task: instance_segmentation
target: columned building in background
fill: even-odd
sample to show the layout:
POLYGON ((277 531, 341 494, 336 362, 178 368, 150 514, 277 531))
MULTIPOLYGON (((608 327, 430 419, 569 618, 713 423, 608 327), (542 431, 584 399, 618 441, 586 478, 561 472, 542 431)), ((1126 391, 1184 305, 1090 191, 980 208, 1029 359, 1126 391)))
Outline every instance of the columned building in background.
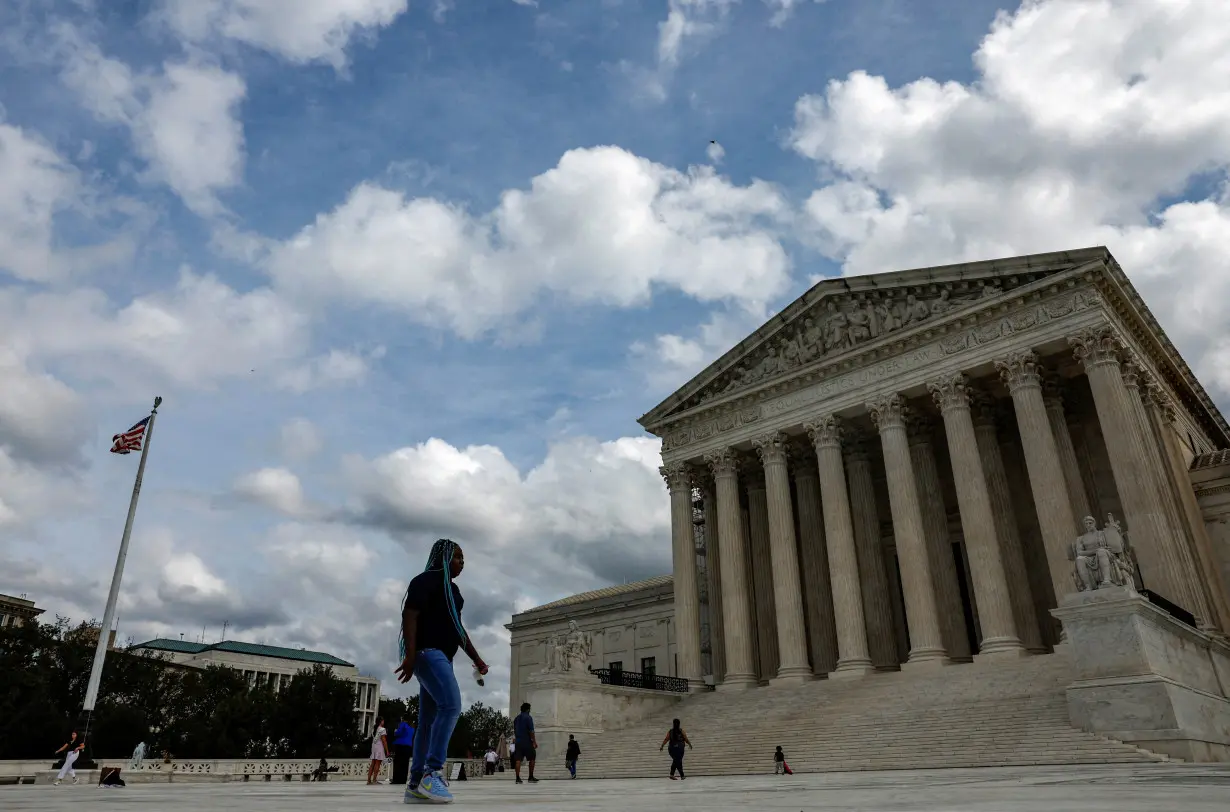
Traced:
POLYGON ((12 626, 21 626, 28 622, 33 621, 45 611, 37 608, 34 601, 28 599, 25 595, 17 596, 12 596, 0 594, 0 628, 12 626))
POLYGON ((130 647, 128 651, 133 654, 159 654, 177 666, 202 669, 217 664, 243 672, 252 687, 269 685, 277 692, 289 684, 298 672, 318 664, 327 666, 339 678, 352 683, 354 688, 357 727, 364 736, 371 735, 378 710, 380 679, 362 675, 355 665, 330 654, 300 649, 232 641, 207 644, 167 639, 156 639, 130 647))
POLYGON ((1058 598, 1076 590, 1070 551, 1088 516, 1100 527, 1118 522, 1131 545, 1140 586, 1157 603, 1208 632, 1230 630, 1226 517, 1219 506, 1230 461, 1213 452, 1230 447, 1229 426, 1106 248, 1073 251, 822 281, 639 420, 662 441, 663 471, 672 505, 674 671, 697 685, 714 681, 720 690, 741 690, 771 682, 856 678, 876 670, 930 668, 977 659, 1016 659, 1047 652, 1060 642, 1060 627, 1050 614, 1058 598), (703 559, 697 558, 698 528, 703 529, 703 559))

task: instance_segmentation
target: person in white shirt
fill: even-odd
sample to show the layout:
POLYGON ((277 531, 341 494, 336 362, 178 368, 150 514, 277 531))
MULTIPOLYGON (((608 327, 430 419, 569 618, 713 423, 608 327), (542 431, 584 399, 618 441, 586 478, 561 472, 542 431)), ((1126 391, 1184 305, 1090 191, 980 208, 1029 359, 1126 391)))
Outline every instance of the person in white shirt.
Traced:
POLYGON ((383 724, 383 717, 376 719, 371 752, 371 760, 367 777, 367 785, 379 784, 379 774, 384 762, 388 756, 389 749, 387 739, 387 732, 383 724))
POLYGON ((484 757, 485 763, 485 775, 494 775, 496 771, 496 765, 499 760, 499 757, 494 747, 489 747, 484 757))

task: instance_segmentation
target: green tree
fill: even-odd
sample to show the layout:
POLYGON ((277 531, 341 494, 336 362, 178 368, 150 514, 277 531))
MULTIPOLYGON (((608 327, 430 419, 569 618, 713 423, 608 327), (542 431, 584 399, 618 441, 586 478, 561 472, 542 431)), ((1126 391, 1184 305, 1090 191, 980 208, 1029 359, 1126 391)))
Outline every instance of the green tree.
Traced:
POLYGON ((449 758, 461 758, 471 754, 476 757, 481 755, 489 745, 493 744, 502 736, 510 735, 512 731, 512 722, 503 712, 478 702, 462 713, 450 741, 448 752, 449 758))
POLYGON ((354 690, 351 683, 338 677, 328 667, 317 664, 310 668, 302 670, 278 693, 273 717, 279 756, 309 758, 350 756, 356 736, 356 718, 354 708, 354 690))

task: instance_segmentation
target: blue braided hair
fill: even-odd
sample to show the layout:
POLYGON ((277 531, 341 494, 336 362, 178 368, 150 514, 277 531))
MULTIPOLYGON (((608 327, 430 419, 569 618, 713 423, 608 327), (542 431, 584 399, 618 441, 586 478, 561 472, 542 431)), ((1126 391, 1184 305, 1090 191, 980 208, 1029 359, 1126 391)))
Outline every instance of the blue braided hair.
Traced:
MULTIPOLYGON (((451 562, 460 545, 449 539, 439 539, 432 546, 424 572, 430 572, 438 570, 442 572, 444 594, 449 613, 460 639, 462 647, 469 641, 455 605, 452 585, 451 562)), ((399 634, 399 658, 404 660, 406 656, 404 634, 399 634)), ((402 610, 404 615, 405 603, 409 596, 409 587, 403 599, 402 610)))

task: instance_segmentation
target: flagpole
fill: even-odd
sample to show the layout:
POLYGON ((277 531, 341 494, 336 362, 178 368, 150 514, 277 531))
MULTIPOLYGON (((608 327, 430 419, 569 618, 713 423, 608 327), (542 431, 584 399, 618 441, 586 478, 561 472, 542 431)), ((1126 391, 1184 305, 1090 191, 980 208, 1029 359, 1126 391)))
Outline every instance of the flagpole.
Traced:
POLYGON ((99 632, 99 637, 83 706, 86 732, 95 706, 110 636, 110 629, 115 617, 119 592, 133 525, 158 408, 163 399, 156 396, 149 420, 145 428, 143 445, 129 507, 102 622, 99 632))

